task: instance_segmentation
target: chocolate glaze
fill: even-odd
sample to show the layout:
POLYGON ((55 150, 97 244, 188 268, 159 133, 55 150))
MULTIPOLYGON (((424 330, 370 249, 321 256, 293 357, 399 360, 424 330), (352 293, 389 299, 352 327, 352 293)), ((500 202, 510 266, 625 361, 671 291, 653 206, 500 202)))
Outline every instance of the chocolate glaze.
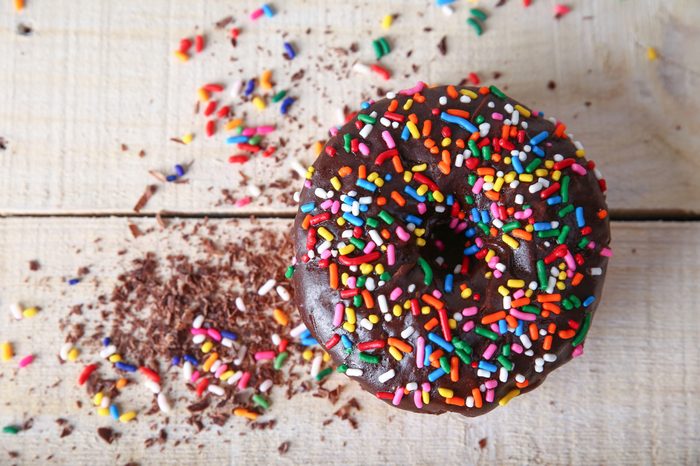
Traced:
MULTIPOLYGON (((313 165, 315 170, 308 186, 301 191, 300 205, 316 201, 316 208, 311 215, 321 212, 314 189, 333 190, 330 180, 342 166, 352 167, 353 172, 342 180, 341 194, 356 190, 360 196, 372 194, 355 185, 358 165, 367 164, 367 172, 390 173, 394 176, 373 194, 388 197, 393 189, 402 193, 405 183, 389 161, 380 166, 373 164, 377 155, 388 148, 380 133, 387 129, 393 137, 405 169, 424 162, 429 166, 423 174, 435 182, 445 196, 453 194, 467 212, 473 207, 486 211, 492 202, 481 192, 475 195, 467 181, 470 168, 454 166, 455 155, 461 151, 451 144, 452 170, 445 176, 437 167, 440 156, 431 154, 424 145, 425 138, 401 140, 402 124, 393 129, 381 125, 379 119, 387 110, 392 99, 383 99, 362 110, 363 114, 377 113, 377 121, 367 139, 360 138, 356 116, 326 143, 338 151, 333 158, 323 151, 313 165), (368 156, 345 152, 343 136, 347 132, 371 148, 368 156), (464 197, 471 194, 475 204, 465 207, 464 197)), ((580 285, 572 287, 568 278, 562 298, 573 294, 582 301, 590 295, 600 298, 608 259, 599 253, 610 242, 609 221, 598 214, 606 209, 604 194, 590 166, 583 177, 564 167, 561 175, 570 175, 570 203, 584 208, 585 224, 593 228, 587 237, 596 244, 594 248, 577 248, 582 236, 573 213, 561 219, 557 214, 564 204, 550 206, 536 193, 529 193, 530 183, 523 183, 512 189, 506 182, 501 190, 499 204, 521 208, 515 202, 515 196, 520 193, 533 210, 532 218, 539 222, 555 220, 572 228, 565 243, 573 253, 580 253, 586 261, 576 269, 584 275, 580 285), (595 277, 588 272, 596 266, 603 272, 595 277)), ((318 267, 318 257, 303 264, 302 258, 307 252, 307 232, 301 226, 306 215, 300 211, 294 224, 296 266, 293 278, 296 302, 306 325, 321 345, 336 333, 346 334, 353 343, 397 337, 410 324, 417 330, 406 340, 414 346, 418 335, 428 338, 423 325, 437 314, 413 316, 409 310, 387 322, 383 319, 369 331, 358 324, 354 334, 332 325, 335 304, 340 301, 351 305, 349 300, 341 300, 338 290, 329 289, 329 270, 318 267)), ((394 234, 390 240, 397 247, 397 264, 386 268, 392 275, 388 282, 373 290, 373 296, 390 293, 396 286, 405 289, 398 302, 436 290, 444 291, 444 279, 462 259, 465 237, 446 228, 450 218, 450 208, 443 213, 434 212, 432 203, 427 203, 428 212, 424 215, 427 245, 419 249, 413 238, 401 243, 394 234), (431 287, 423 284, 423 273, 415 262, 420 255, 433 266, 435 276, 431 287), (445 243, 446 251, 440 253, 432 242, 437 238, 445 243), (439 255, 445 257, 445 265, 440 269, 433 259, 439 255), (408 294, 405 287, 415 283, 415 292, 408 294)), ((436 389, 443 387, 453 389, 456 397, 466 397, 487 379, 477 377, 476 369, 459 362, 459 381, 451 382, 448 374, 431 384, 430 403, 419 410, 414 406, 413 396, 404 396, 398 407, 409 410, 433 413, 452 411, 469 416, 481 415, 498 406, 498 401, 516 387, 515 374, 523 374, 529 383, 519 391, 524 393, 539 385, 550 372, 571 359, 574 348, 571 339, 561 339, 555 333, 550 351, 542 349, 542 336, 532 344, 534 356, 512 353, 509 359, 516 365, 506 381, 496 387, 494 401, 477 408, 448 405, 436 389), (545 363, 543 372, 536 373, 534 361, 546 353, 556 354, 556 361, 545 363)), ((503 309, 503 299, 497 288, 511 278, 523 279, 527 283, 538 280, 536 264, 557 246, 556 238, 543 239, 534 234, 532 241, 521 241, 515 252, 498 237, 483 237, 487 248, 495 250, 507 268, 500 279, 487 279, 484 274, 491 270, 484 261, 471 256, 466 281, 480 299, 461 299, 458 286, 466 279, 455 274, 455 291, 442 296, 448 316, 475 304, 479 309, 475 320, 478 325, 482 316, 503 309)), ((411 95, 395 95, 399 102, 396 112, 405 115, 415 112, 420 126, 425 119, 432 119, 431 138, 440 143, 442 127, 447 126, 452 130, 452 140, 469 138, 470 134, 459 126, 442 122, 432 109, 456 108, 470 112, 471 123, 481 114, 491 126, 488 137, 500 137, 503 122, 492 118, 492 112, 500 112, 506 119, 512 116, 504 110, 505 104, 516 105, 516 101, 489 93, 467 102, 449 98, 447 105, 440 105, 439 99, 447 94, 445 86, 422 90, 426 103, 415 102, 408 112, 401 109, 411 95)), ((354 378, 370 393, 390 392, 410 382, 425 382, 433 367, 416 368, 415 351, 405 354, 400 362, 390 356, 386 348, 371 352, 382 356, 379 364, 367 364, 359 360, 359 349, 348 353, 341 343, 328 350, 336 363, 363 369, 363 376, 354 378), (379 383, 376 377, 390 369, 396 370, 396 376, 385 383, 379 383)), ((599 299, 591 304, 548 316, 537 316, 536 323, 541 330, 553 321, 559 330, 569 328, 569 320, 581 326, 585 316, 594 312, 599 299)), ((575 145, 565 136, 560 138, 550 137, 540 145, 549 161, 558 153, 586 167, 586 158, 577 157, 575 145)), ((491 341, 472 332, 464 333, 461 328, 466 318, 451 333, 473 347, 472 360, 477 361, 491 341)), ((400 207, 390 200, 383 208, 397 220, 392 226, 380 225, 393 231, 397 224, 406 225, 404 218, 407 214, 417 215, 416 202, 406 195, 407 205, 400 207)), ((534 114, 527 119, 526 141, 543 131, 554 133, 555 123, 534 114)), ((496 358, 504 344, 522 343, 512 332, 498 336, 496 358)), ((513 170, 513 165, 480 159, 479 167, 491 167, 506 173, 513 170)), ((335 235, 334 247, 344 229, 336 224, 334 218, 321 224, 335 235)), ((374 201, 362 217, 376 217, 380 209, 374 201)), ((361 305, 356 309, 358 322, 370 312, 361 305)), ((537 156, 528 152, 524 166, 537 156)), ((340 273, 349 269, 339 264, 340 273)), ((499 379, 497 371, 490 379, 499 379)), ((381 314, 375 307, 371 312, 381 314)), ((379 261, 386 264, 384 255, 379 261)))

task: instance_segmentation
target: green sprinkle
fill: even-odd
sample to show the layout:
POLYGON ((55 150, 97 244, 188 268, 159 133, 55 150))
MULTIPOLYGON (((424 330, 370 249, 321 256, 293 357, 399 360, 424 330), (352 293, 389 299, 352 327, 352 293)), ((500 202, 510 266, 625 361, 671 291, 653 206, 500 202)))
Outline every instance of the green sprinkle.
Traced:
POLYGON ((389 44, 386 38, 382 37, 378 39, 382 52, 382 55, 386 55, 386 54, 390 53, 391 49, 389 44))
POLYGON ((349 240, 349 242, 359 249, 364 249, 366 243, 358 238, 352 237, 349 240))
POLYGON ((573 295, 571 295, 568 297, 572 304, 577 308, 581 307, 582 304, 580 300, 577 296, 573 295))
POLYGON ((353 306, 358 307, 362 304, 362 297, 360 294, 353 296, 353 306))
MULTIPOLYGON (((477 178, 476 174, 472 173, 471 172, 468 176, 467 180, 469 185, 473 187, 476 182, 477 178)), ((474 202, 472 201, 470 204, 471 204, 474 202)), ((470 198, 472 197, 470 196, 469 196, 470 198)))
POLYGON ((511 355, 511 349, 510 345, 505 345, 502 347, 502 351, 501 351, 503 356, 508 357, 511 355))
POLYGON ((383 53, 382 48, 378 40, 373 40, 372 44, 376 58, 379 59, 383 56, 383 53))
POLYGON ((346 364, 343 364, 339 366, 338 365, 337 372, 341 373, 345 373, 347 371, 348 367, 346 364))
POLYGON ((460 340, 456 338, 453 338, 452 342, 456 348, 457 348, 465 352, 465 354, 470 355, 471 355, 473 351, 471 346, 464 341, 460 340))
POLYGON ((500 89, 493 85, 492 84, 489 88, 491 92, 492 93, 498 97, 502 99, 506 99, 507 97, 500 89))
POLYGON ((559 229, 553 229, 549 230, 539 231, 537 233, 538 238, 548 238, 557 237, 560 233, 559 229))
POLYGON ((450 373, 450 365, 449 360, 446 355, 439 358, 439 360, 440 366, 443 371, 447 373, 450 373))
POLYGON ((295 270, 294 266, 291 266, 291 265, 287 267, 285 273, 285 278, 290 279, 293 275, 295 270))
POLYGON ((498 356, 497 360, 507 371, 511 371, 513 369, 514 365, 511 361, 506 358, 505 356, 501 355, 502 356, 498 356))
POLYGON ((488 161, 491 160, 491 146, 484 146, 482 150, 484 160, 488 161))
POLYGON ((590 238, 586 237, 582 237, 577 246, 578 246, 578 248, 582 249, 586 247, 590 241, 590 238))
POLYGON ((570 227, 568 225, 564 225, 561 232, 557 238, 557 243, 560 244, 564 244, 565 241, 570 231, 570 227))
POLYGON ((578 346, 585 338, 590 326, 592 316, 590 313, 585 316, 583 324, 580 330, 576 336, 572 341, 572 346, 578 346))
POLYGON ((506 224, 502 226, 502 231, 506 233, 516 229, 520 228, 521 224, 517 221, 513 221, 506 224))
POLYGON ((344 150, 349 153, 351 150, 351 135, 350 133, 346 133, 344 136, 344 150))
POLYGON ((538 279, 540 286, 540 290, 545 290, 548 284, 547 277, 546 267, 543 260, 539 260, 537 263, 537 271, 538 279))
POLYGON ((280 101, 286 96, 287 92, 286 90, 282 90, 278 92, 271 98, 272 103, 276 103, 280 101))
POLYGON ((565 217, 568 214, 574 211, 574 206, 571 204, 570 204, 563 208, 558 211, 558 216, 561 218, 565 217))
POLYGON ((468 142, 468 146, 473 156, 477 157, 481 157, 481 151, 474 140, 470 139, 468 142))
POLYGON ((322 380, 333 372, 333 369, 330 367, 327 368, 321 371, 317 374, 316 379, 317 381, 321 381, 322 380))
POLYGON ((498 339, 498 335, 494 332, 483 327, 476 326, 474 330, 476 334, 492 340, 495 341, 498 339))
POLYGON ((483 115, 478 115, 475 120, 476 123, 479 124, 483 123, 485 121, 485 117, 484 119, 483 115))
MULTIPOLYGON (((469 195, 466 195, 465 198, 465 202, 470 205, 474 204, 474 200, 473 196, 469 195)), ((471 183, 469 184, 473 186, 473 183, 471 183)), ((468 175, 471 176, 473 175, 468 175)))
POLYGON ((470 11, 471 15, 484 22, 487 18, 487 14, 481 10, 477 8, 471 8, 470 11))
POLYGON ((375 124, 377 119, 369 115, 363 114, 359 114, 357 119, 364 123, 371 124, 375 124))
POLYGON ((521 307, 522 311, 528 313, 533 314, 540 315, 540 309, 535 306, 531 305, 526 305, 521 307))
POLYGON ((385 272, 382 273, 379 278, 383 281, 386 282, 391 278, 391 274, 390 273, 385 271, 385 272))
POLYGON ((490 231, 489 226, 482 222, 478 222, 477 225, 482 231, 485 235, 490 235, 490 231))
POLYGON ((475 18, 469 17, 466 22, 473 28, 477 35, 477 36, 481 36, 483 34, 483 30, 481 25, 475 18))
POLYGON ((573 305, 569 298, 564 298, 562 301, 562 307, 566 308, 564 309, 567 310, 572 310, 574 306, 573 305))
POLYGON ((528 174, 534 172, 541 163, 543 159, 539 158, 535 158, 526 166, 525 170, 528 174))
POLYGON ((20 428, 16 426, 12 425, 8 425, 8 426, 3 427, 3 433, 12 434, 17 434, 20 430, 20 428))
POLYGON ((273 362, 273 368, 276 370, 280 370, 289 355, 287 351, 278 354, 275 358, 273 362))
POLYGON ((432 192, 430 190, 427 194, 427 200, 430 202, 434 202, 434 197, 432 192))
POLYGON ((366 224, 371 228, 376 228, 379 224, 378 220, 372 217, 368 217, 366 220, 366 224))
POLYGON ((562 199, 562 202, 567 203, 569 202, 569 193, 568 189, 569 187, 570 177, 571 176, 567 175, 562 178, 560 191, 562 199))
POLYGON ((359 352, 359 359, 364 362, 372 364, 377 364, 381 361, 379 356, 363 352, 359 352))
POLYGON ((255 135, 249 139, 248 144, 252 145, 256 145, 262 140, 262 136, 260 135, 255 135))
POLYGON ((381 211, 380 211, 378 215, 383 221, 389 225, 392 225, 394 221, 393 217, 387 212, 383 210, 381 211))
POLYGON ((367 279, 367 276, 363 275, 359 277, 356 282, 356 286, 359 288, 363 288, 367 279))
POLYGON ((419 256, 418 261, 419 265, 423 271, 424 275, 424 285, 430 286, 433 280, 433 272, 430 266, 426 260, 419 256))
POLYGON ((456 347, 455 352, 456 354, 462 362, 463 363, 468 365, 471 364, 471 358, 469 354, 464 350, 456 347))
POLYGON ((258 406, 262 407, 264 409, 268 409, 270 405, 269 404, 269 403, 263 396, 259 394, 255 394, 252 398, 253 402, 258 406))

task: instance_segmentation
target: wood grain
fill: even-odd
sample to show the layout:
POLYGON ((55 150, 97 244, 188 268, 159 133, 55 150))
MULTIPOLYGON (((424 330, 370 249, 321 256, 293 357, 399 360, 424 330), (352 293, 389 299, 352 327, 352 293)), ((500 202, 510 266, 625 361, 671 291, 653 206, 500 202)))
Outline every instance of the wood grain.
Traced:
POLYGON ((129 213, 151 178, 147 170, 171 171, 174 163, 195 162, 188 175, 189 184, 162 186, 143 211, 149 214, 161 210, 188 213, 216 212, 280 214, 295 211, 289 200, 294 188, 273 187, 292 178, 294 161, 306 166, 314 158, 308 145, 325 137, 327 126, 339 123, 338 112, 346 105, 352 108, 378 91, 409 86, 419 79, 431 82, 458 82, 473 70, 519 99, 564 120, 608 178, 612 212, 700 213, 700 140, 696 136, 700 130, 700 56, 694 46, 700 39, 700 11, 695 0, 572 1, 573 12, 559 21, 552 19, 552 2, 543 0, 526 9, 514 0, 499 8, 482 5, 489 14, 484 35, 478 38, 464 23, 469 5, 457 4, 457 13, 448 18, 428 1, 347 2, 314 0, 277 2, 278 16, 251 22, 246 15, 261 3, 256 0, 229 2, 193 2, 164 0, 104 2, 89 0, 32 1, 20 16, 10 11, 11 1, 0 4, 0 135, 8 140, 8 149, 0 154, 0 214, 33 213, 129 213), (202 135, 203 117, 193 115, 196 88, 206 82, 255 78, 266 68, 274 71, 274 80, 298 99, 288 119, 281 119, 275 105, 260 113, 250 104, 234 98, 234 112, 252 124, 275 123, 286 142, 274 159, 256 158, 241 169, 226 163, 232 152, 219 137, 207 139, 202 135), (374 61, 370 41, 381 35, 387 35, 394 49, 383 61, 395 74, 389 83, 350 72, 352 63, 374 61), (183 36, 192 36, 196 30, 205 31, 211 46, 188 63, 178 63, 171 54, 183 36), (265 193, 243 209, 223 203, 222 188, 231 190, 233 200, 245 197, 244 174, 265 193), (213 23, 231 14, 242 31, 237 49, 231 46, 224 30, 214 30, 213 23), (282 37, 296 45, 299 57, 291 62, 282 58, 282 37), (388 32, 378 27, 383 14, 401 13, 388 32), (195 142, 187 147, 168 140, 195 130, 195 142), (661 59, 651 63, 646 59, 646 46, 656 46, 661 59), (34 32, 29 38, 15 33, 19 22, 32 26, 34 32), (448 55, 441 57, 436 44, 447 35, 448 55), (359 44, 359 53, 344 54, 353 42, 359 44), (290 76, 304 69, 304 78, 293 82, 290 76), (547 89, 548 81, 556 82, 556 90, 547 89))
MULTIPOLYGON (((89 402, 83 390, 73 385, 79 364, 58 364, 57 353, 63 340, 56 322, 74 304, 93 300, 101 289, 108 289, 133 254, 154 249, 161 255, 188 250, 175 232, 168 230, 133 239, 128 234, 127 219, 0 219, 0 297, 3 310, 14 299, 43 306, 41 314, 32 321, 11 322, 7 312, 0 317, 0 340, 13 340, 18 354, 36 353, 36 362, 18 373, 15 363, 0 363, 0 424, 19 423, 33 417, 35 427, 16 436, 0 435, 0 463, 8 463, 7 451, 20 451, 20 463, 37 463, 51 455, 58 464, 123 464, 133 460, 143 464, 358 464, 697 464, 700 458, 700 322, 697 318, 696 299, 700 290, 700 226, 696 223, 613 223, 614 250, 603 300, 586 344, 586 354, 553 373, 543 386, 482 418, 466 419, 453 415, 435 417, 395 411, 349 384, 343 400, 356 396, 364 408, 358 415, 359 431, 338 420, 324 428, 322 424, 336 408, 326 401, 303 395, 288 401, 276 395, 273 412, 279 426, 271 431, 250 431, 236 418, 225 427, 197 435, 183 422, 185 401, 177 401, 165 450, 144 447, 144 439, 156 435, 148 427, 161 416, 141 417, 133 424, 118 425, 76 407, 76 401, 89 402), (103 284, 97 290, 88 281, 70 288, 63 281, 86 263, 103 284), (124 436, 109 446, 96 436, 97 426, 112 426, 124 436), (75 426, 74 434, 59 440, 58 416, 66 418, 75 426), (43 266, 39 272, 28 272, 27 261, 38 258, 43 266), (276 447, 290 440, 289 453, 279 457, 276 447), (124 257, 116 254, 121 248, 129 251, 124 257), (177 438, 185 442, 174 448, 177 438)), ((242 233, 261 238, 269 231, 290 228, 287 220, 236 221, 214 220, 220 227, 216 242, 242 233)), ((134 219, 143 230, 155 225, 153 219, 134 219)), ((348 383, 342 376, 335 374, 332 383, 348 383)), ((146 402, 137 389, 134 404, 146 402)), ((80 362, 91 360, 85 353, 80 362)))

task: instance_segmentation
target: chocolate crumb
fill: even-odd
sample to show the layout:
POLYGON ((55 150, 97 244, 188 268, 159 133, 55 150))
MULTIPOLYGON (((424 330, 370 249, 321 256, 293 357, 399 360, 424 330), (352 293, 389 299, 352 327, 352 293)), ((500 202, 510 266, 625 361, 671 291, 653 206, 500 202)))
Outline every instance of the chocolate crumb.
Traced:
POLYGON ((28 36, 32 35, 33 31, 32 27, 27 25, 23 23, 19 23, 17 26, 16 31, 17 29, 17 34, 23 36, 28 36))
POLYGON ((148 185, 142 195, 137 202, 133 209, 135 212, 139 213, 146 205, 157 189, 157 185, 148 185))
POLYGON ((38 271, 40 268, 40 263, 37 261, 39 260, 30 260, 29 263, 29 267, 30 271, 38 271))
POLYGON ((556 89, 556 82, 552 80, 550 80, 547 84, 547 88, 550 90, 552 90, 556 89))
POLYGON ((0 150, 4 150, 3 151, 7 149, 8 142, 5 138, 1 137, 0 138, 0 150))
POLYGON ((486 438, 481 438, 478 443, 480 448, 482 449, 486 448, 486 447, 488 443, 488 439, 486 438))
POLYGON ((286 441, 279 445, 278 450, 279 454, 282 455, 286 454, 289 450, 290 446, 290 442, 288 441, 286 441))
POLYGON ((97 429, 98 436, 107 443, 111 444, 122 435, 116 432, 112 429, 108 427, 101 427, 97 429))
POLYGON ((437 46, 439 51, 443 56, 446 55, 447 51, 447 40, 446 36, 443 36, 437 46))

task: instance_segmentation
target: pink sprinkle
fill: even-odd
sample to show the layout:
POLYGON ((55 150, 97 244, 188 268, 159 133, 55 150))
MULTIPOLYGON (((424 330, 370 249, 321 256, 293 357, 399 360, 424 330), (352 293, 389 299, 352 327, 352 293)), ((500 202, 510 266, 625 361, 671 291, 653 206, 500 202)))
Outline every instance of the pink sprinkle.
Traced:
POLYGON ((256 129, 256 133, 262 135, 268 134, 274 132, 276 128, 274 125, 266 125, 264 126, 258 126, 256 129))
POLYGON ((520 289, 513 294, 513 298, 518 299, 525 295, 525 294, 524 290, 520 289))
POLYGON ((194 383, 199 379, 200 375, 199 371, 195 370, 192 374, 191 378, 190 379, 191 382, 194 383))
POLYGON ((417 338, 417 341, 416 364, 417 368, 422 368, 424 364, 424 357, 425 339, 421 336, 417 338))
POLYGON ((422 391, 426 392, 430 392, 431 388, 431 386, 429 382, 425 382, 421 384, 421 387, 422 391))
POLYGON ((235 204, 235 207, 242 207, 251 203, 251 201, 252 201, 250 197, 244 197, 244 198, 237 200, 235 204))
POLYGON ((476 315, 478 311, 478 309, 476 306, 472 306, 470 307, 464 308, 462 311, 462 315, 468 317, 476 315))
POLYGON ((420 81, 412 88, 406 89, 399 92, 399 94, 404 95, 412 95, 420 92, 424 89, 426 85, 424 82, 420 81))
POLYGON ((479 177, 481 178, 478 178, 474 185, 472 189, 472 193, 477 194, 479 194, 481 192, 484 181, 483 177, 479 177))
POLYGON ((600 252, 600 255, 606 257, 612 257, 613 254, 611 249, 607 247, 603 248, 602 248, 600 252))
POLYGON ((376 247, 376 243, 373 242, 373 241, 369 241, 363 250, 364 255, 365 254, 367 254, 373 251, 376 247))
POLYGON ((339 327, 342 323, 344 316, 344 312, 345 306, 341 303, 337 303, 335 306, 334 318, 332 323, 334 327, 339 327))
POLYGON ((395 248, 393 244, 390 244, 387 248, 387 263, 389 266, 393 266, 395 264, 396 260, 395 248))
POLYGON ((268 350, 270 351, 259 351, 255 353, 254 357, 256 361, 266 360, 270 360, 274 358, 276 356, 275 355, 274 351, 268 350))
POLYGON ((390 299, 393 301, 397 300, 401 295, 403 291, 402 288, 398 287, 395 287, 390 294, 390 299))
POLYGON ((358 145, 361 154, 365 156, 369 155, 370 151, 369 147, 364 143, 359 143, 359 147, 358 145))
POLYGON ((511 351, 518 354, 522 354, 524 350, 524 349, 520 344, 516 343, 512 343, 511 346, 511 351))
POLYGON ((304 186, 307 188, 311 188, 312 186, 312 184, 310 180, 305 180, 304 182, 304 186))
POLYGON ((474 241, 477 246, 477 247, 482 248, 484 245, 485 244, 482 238, 481 237, 477 237, 474 241))
POLYGON ((228 368, 227 364, 223 364, 216 370, 215 375, 216 378, 220 378, 221 376, 228 368))
POLYGON ((494 401, 494 397, 495 393, 493 389, 488 389, 486 393, 485 400, 490 403, 494 401))
POLYGON ((569 251, 564 258, 568 268, 571 270, 576 270, 576 263, 570 251, 569 251))
POLYGON ((458 217, 454 217, 450 220, 449 227, 449 228, 454 229, 456 228, 459 222, 459 218, 458 217))
POLYGON ((336 201, 338 200, 334 201, 333 202, 331 209, 331 213, 335 215, 336 214, 339 212, 341 206, 340 201, 336 201))
POLYGON ((241 378, 238 383, 237 387, 242 390, 246 388, 251 377, 251 373, 249 372, 244 372, 241 378))
POLYGON ((416 390, 413 395, 414 401, 414 403, 417 409, 422 409, 423 405, 422 398, 422 393, 420 390, 416 390))
POLYGON ((23 368, 27 366, 33 362, 34 360, 34 355, 33 355, 29 354, 31 355, 26 356, 19 361, 19 368, 23 368))
POLYGON ((417 205, 417 209, 419 214, 424 214, 427 212, 427 208, 425 203, 418 203, 417 205))
POLYGON ((407 242, 410 238, 410 233, 406 232, 406 230, 404 230, 402 226, 397 226, 396 230, 395 230, 397 235, 402 241, 407 242))
POLYGON ((437 299, 441 299, 442 295, 442 294, 439 290, 435 289, 431 294, 437 299))
POLYGON ((394 406, 398 406, 400 403, 402 399, 404 394, 403 387, 397 387, 393 398, 392 403, 394 406))
POLYGON ((354 276, 350 277, 349 277, 347 281, 347 287, 351 289, 357 288, 356 287, 356 282, 357 278, 354 276))
POLYGON ((461 222, 457 227, 455 231, 457 232, 455 233, 460 233, 465 230, 466 230, 467 226, 467 222, 461 222))
POLYGON ((504 118, 502 114, 497 112, 493 112, 492 115, 492 119, 497 120, 503 120, 504 118))
POLYGON ((499 327, 497 323, 493 323, 490 325, 490 329, 494 332, 500 334, 500 330, 499 327))
POLYGON ((535 321, 537 316, 534 314, 527 313, 520 311, 516 309, 509 309, 509 314, 518 319, 526 321, 535 321))
POLYGON ((496 345, 492 343, 493 344, 489 344, 485 350, 482 355, 482 358, 487 360, 491 358, 497 349, 496 345))
POLYGON ((333 136, 337 135, 338 131, 339 131, 338 128, 334 127, 331 127, 329 130, 330 137, 331 136, 333 136))
POLYGON ((494 277, 497 278, 501 278, 502 276, 502 274, 500 270, 494 270, 493 273, 494 277))
POLYGON ((222 341, 222 337, 219 331, 215 329, 211 328, 206 331, 209 337, 218 342, 222 341))
POLYGON ((320 259, 325 259, 329 258, 332 254, 330 250, 331 249, 327 249, 323 251, 320 256, 322 258, 320 259))
POLYGON ((492 202, 490 205, 491 216, 494 218, 499 219, 501 219, 500 213, 496 203, 492 202))
POLYGON ((573 164, 572 164, 570 168, 576 173, 581 176, 586 175, 587 171, 584 167, 579 164, 575 163, 573 164))
POLYGON ((191 334, 194 335, 206 335, 207 332, 206 329, 198 328, 191 328, 191 334))
POLYGON ((582 344, 577 346, 576 346, 572 352, 572 358, 575 358, 580 356, 583 355, 584 351, 584 345, 582 344))
POLYGON ((468 332, 472 330, 475 326, 475 325, 474 321, 468 321, 463 325, 462 329, 464 332, 468 332))
POLYGON ((391 149, 395 148, 395 142, 393 138, 390 133, 386 130, 385 129, 382 133, 382 137, 386 144, 389 149, 391 149))
POLYGON ((332 206, 334 201, 332 199, 328 199, 326 200, 320 204, 320 207, 324 210, 326 210, 332 206))
POLYGON ((497 381, 493 379, 489 379, 483 384, 485 385, 487 389, 493 389, 497 387, 498 386, 498 382, 497 381))
POLYGON ((256 20, 264 14, 264 10, 262 8, 258 8, 260 9, 254 10, 255 11, 251 12, 250 17, 252 20, 256 20))
POLYGON ((256 134, 256 129, 254 128, 244 128, 242 131, 241 135, 244 136, 250 137, 256 134))

